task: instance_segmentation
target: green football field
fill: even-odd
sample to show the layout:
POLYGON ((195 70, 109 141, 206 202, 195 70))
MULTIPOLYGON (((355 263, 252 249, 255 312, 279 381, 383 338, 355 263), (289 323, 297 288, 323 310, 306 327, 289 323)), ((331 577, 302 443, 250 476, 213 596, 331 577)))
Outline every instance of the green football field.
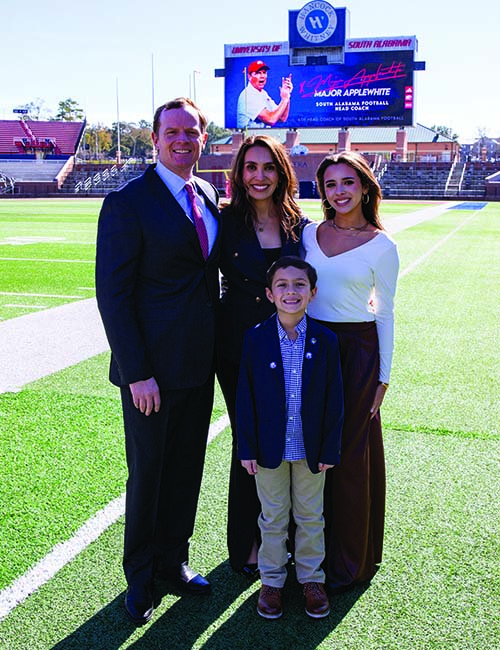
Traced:
MULTIPOLYGON (((491 649, 500 647, 500 447, 499 368, 500 204, 490 203, 480 209, 473 204, 444 211, 440 216, 395 233, 402 262, 396 302, 396 345, 391 385, 383 406, 388 484, 384 561, 371 585, 331 599, 331 616, 318 621, 307 618, 292 570, 286 585, 283 617, 275 622, 261 619, 255 611, 258 587, 229 569, 225 544, 225 521, 231 433, 225 428, 209 445, 190 563, 213 582, 210 598, 180 597, 167 583, 160 585, 156 614, 149 624, 137 630, 125 617, 123 605, 125 583, 121 568, 123 518, 118 514, 101 533, 95 516, 119 505, 126 476, 120 407, 117 390, 107 383, 108 354, 102 354, 25 386, 18 392, 0 394, 0 613, 0 650, 99 649, 314 649, 491 649), (49 575, 26 598, 33 570, 42 563, 49 575), (74 539, 84 540, 75 552, 74 539)), ((4 200, 0 202, 0 338, 2 322, 94 296, 93 283, 96 223, 101 200, 52 201, 4 200)), ((404 214, 429 208, 430 204, 386 202, 381 216, 386 224, 404 214)), ((312 218, 321 218, 319 201, 303 201, 304 212, 312 218)), ((212 421, 218 423, 226 411, 218 391, 212 421)))

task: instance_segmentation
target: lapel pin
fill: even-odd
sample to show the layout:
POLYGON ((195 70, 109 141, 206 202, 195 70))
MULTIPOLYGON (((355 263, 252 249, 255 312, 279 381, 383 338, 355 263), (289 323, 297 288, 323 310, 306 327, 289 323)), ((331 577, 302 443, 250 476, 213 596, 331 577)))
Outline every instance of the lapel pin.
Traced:
POLYGON ((270 364, 270 368, 273 369, 277 368, 276 367, 276 363, 275 362, 271 362, 270 364))

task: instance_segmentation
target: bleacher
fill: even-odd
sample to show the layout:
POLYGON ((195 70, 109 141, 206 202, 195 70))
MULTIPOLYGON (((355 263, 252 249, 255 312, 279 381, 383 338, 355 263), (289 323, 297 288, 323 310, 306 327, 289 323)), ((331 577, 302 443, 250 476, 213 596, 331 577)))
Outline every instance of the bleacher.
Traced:
POLYGON ((0 153, 14 155, 32 153, 36 150, 41 150, 48 154, 68 156, 75 154, 85 126, 85 122, 69 122, 26 120, 0 120, 0 153))
POLYGON ((0 171, 15 182, 23 181, 28 182, 44 181, 42 182, 54 181, 66 163, 66 160, 62 160, 58 159, 54 160, 18 159, 0 159, 0 171))
POLYGON ((466 162, 460 190, 460 195, 466 194, 471 197, 483 197, 486 193, 486 187, 485 178, 500 170, 500 163, 484 162, 466 162))
POLYGON ((445 196, 445 191, 453 164, 445 162, 390 162, 379 179, 385 198, 393 198, 412 197, 426 199, 439 198, 445 196))
POLYGON ((115 165, 106 166, 100 165, 76 165, 66 178, 60 189, 61 192, 67 194, 78 194, 84 196, 104 196, 111 191, 118 189, 134 178, 141 175, 148 165, 141 163, 133 163, 128 161, 121 166, 115 165))
POLYGON ((12 193, 14 187, 14 183, 12 179, 0 171, 0 195, 8 194, 12 193))
POLYGON ((384 198, 426 199, 435 200, 457 198, 469 198, 484 197, 486 193, 486 177, 500 169, 500 163, 475 162, 471 163, 429 162, 390 162, 382 169, 378 178, 382 188, 384 198))
POLYGON ((68 122, 25 120, 0 120, 0 174, 9 179, 9 183, 3 183, 3 194, 7 192, 18 195, 43 196, 57 193, 77 150, 85 128, 85 122, 68 122))

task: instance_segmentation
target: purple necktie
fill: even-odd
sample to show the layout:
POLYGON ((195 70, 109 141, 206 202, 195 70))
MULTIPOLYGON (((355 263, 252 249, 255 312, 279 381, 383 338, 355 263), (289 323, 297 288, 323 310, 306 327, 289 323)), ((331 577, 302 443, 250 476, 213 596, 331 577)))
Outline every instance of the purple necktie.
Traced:
POLYGON ((186 183, 185 188, 189 197, 191 205, 193 219, 199 239, 202 252, 205 260, 208 258, 209 252, 209 247, 207 231, 202 216, 195 199, 195 192, 191 183, 186 183))

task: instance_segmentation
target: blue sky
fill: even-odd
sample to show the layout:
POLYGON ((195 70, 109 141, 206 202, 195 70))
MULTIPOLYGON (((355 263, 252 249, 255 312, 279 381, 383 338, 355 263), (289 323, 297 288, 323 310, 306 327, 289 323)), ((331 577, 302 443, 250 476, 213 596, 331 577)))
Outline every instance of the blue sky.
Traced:
MULTIPOLYGON (((177 96, 189 94, 195 76, 197 101, 210 119, 223 126, 224 116, 223 80, 214 78, 214 70, 224 66, 224 44, 288 40, 288 10, 300 9, 307 2, 291 0, 256 0, 246 4, 228 0, 192 0, 188 2, 169 0, 159 3, 140 3, 127 0, 87 0, 81 3, 4 0, 0 21, 0 59, 3 63, 0 86, 0 119, 14 119, 13 108, 39 98, 44 100, 46 108, 55 113, 59 101, 71 97, 84 108, 90 123, 111 124, 117 117, 117 79, 120 119, 128 121, 151 120, 153 100, 152 70, 154 69, 154 101, 156 105, 177 96)), ((484 0, 463 8, 460 3, 447 0, 394 1, 385 0, 369 3, 364 0, 351 0, 343 3, 330 2, 335 7, 348 7, 351 19, 350 36, 354 38, 415 35, 420 45, 415 59, 426 62, 427 70, 416 73, 416 121, 427 126, 436 124, 449 126, 458 133, 462 142, 475 138, 481 128, 491 137, 500 136, 500 96, 499 47, 500 3, 496 0, 484 0)))

